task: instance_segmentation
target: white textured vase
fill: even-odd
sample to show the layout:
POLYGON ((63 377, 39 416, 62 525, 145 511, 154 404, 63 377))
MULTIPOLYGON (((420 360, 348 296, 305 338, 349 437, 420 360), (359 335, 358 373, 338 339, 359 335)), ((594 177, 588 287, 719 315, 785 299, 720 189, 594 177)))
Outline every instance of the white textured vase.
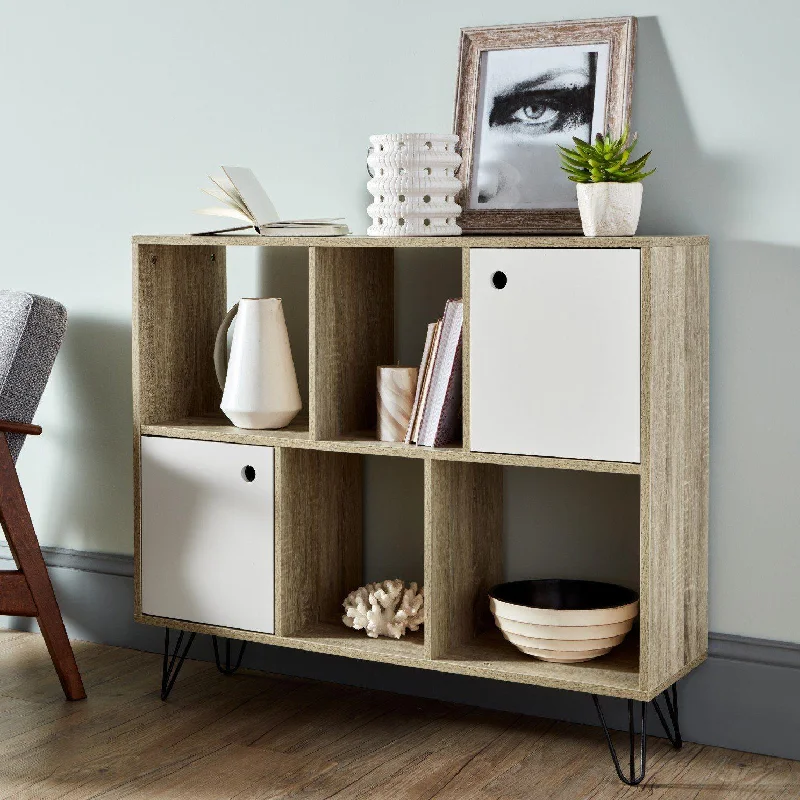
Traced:
POLYGON ((578 202, 584 236, 632 236, 636 233, 641 210, 643 187, 641 182, 626 183, 611 182, 577 183, 578 202))
POLYGON ((375 199, 367 210, 374 223, 366 230, 369 236, 424 236, 461 235, 461 229, 456 223, 456 218, 462 211, 454 199, 463 186, 455 174, 463 159, 455 150, 458 139, 457 135, 421 133, 375 135, 370 137, 371 147, 367 161, 372 177, 366 186, 375 199))
POLYGON ((275 429, 284 427, 292 421, 302 407, 281 300, 277 298, 247 298, 239 301, 226 315, 219 329, 215 343, 214 360, 218 381, 223 390, 221 409, 236 427, 248 429, 275 429), (229 360, 226 367, 227 343, 227 331, 235 316, 236 320, 229 360))

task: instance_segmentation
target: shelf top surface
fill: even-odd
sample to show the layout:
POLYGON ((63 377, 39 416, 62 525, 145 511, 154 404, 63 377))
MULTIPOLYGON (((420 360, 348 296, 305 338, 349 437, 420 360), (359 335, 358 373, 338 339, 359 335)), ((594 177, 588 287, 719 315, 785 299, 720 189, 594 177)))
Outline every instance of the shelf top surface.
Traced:
POLYGON ((636 475, 640 473, 640 463, 574 459, 486 452, 466 450, 460 444, 434 448, 394 442, 384 442, 377 439, 374 431, 353 432, 330 440, 312 440, 306 420, 298 420, 287 428, 276 430, 250 430, 236 428, 220 415, 185 419, 166 423, 141 425, 141 435, 277 447, 289 447, 346 453, 496 464, 510 466, 549 468, 588 472, 603 472, 636 475))
POLYGON ((294 237, 260 236, 255 234, 239 235, 182 235, 138 235, 131 238, 134 245, 204 246, 325 247, 378 248, 382 247, 401 248, 570 248, 624 248, 698 246, 708 245, 710 239, 706 236, 644 236, 622 237, 546 236, 519 236, 497 235, 464 236, 382 237, 358 236, 354 235, 327 237, 294 237))

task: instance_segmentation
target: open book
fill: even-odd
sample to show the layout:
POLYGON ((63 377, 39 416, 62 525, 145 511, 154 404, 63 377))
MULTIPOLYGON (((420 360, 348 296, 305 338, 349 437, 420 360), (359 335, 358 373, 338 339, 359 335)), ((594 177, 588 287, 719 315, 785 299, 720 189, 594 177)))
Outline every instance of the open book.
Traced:
POLYGON ((246 225, 199 233, 193 235, 208 235, 243 230, 251 228, 258 234, 268 236, 333 236, 349 234, 349 229, 340 218, 281 220, 272 202, 253 172, 249 168, 223 166, 221 176, 209 176, 215 188, 203 188, 202 191, 221 202, 224 206, 198 209, 197 214, 228 217, 243 221, 246 225))

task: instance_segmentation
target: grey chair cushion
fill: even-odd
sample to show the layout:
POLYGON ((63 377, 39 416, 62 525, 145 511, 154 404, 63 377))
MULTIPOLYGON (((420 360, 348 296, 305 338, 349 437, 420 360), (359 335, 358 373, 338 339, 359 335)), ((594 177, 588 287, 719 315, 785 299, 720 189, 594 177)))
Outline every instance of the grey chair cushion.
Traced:
MULTIPOLYGON (((49 298, 18 291, 0 290, 0 419, 26 423, 32 422, 65 334, 67 323, 67 311, 61 304, 49 298)), ((12 456, 16 460, 25 438, 20 435, 8 435, 8 441, 12 456)))

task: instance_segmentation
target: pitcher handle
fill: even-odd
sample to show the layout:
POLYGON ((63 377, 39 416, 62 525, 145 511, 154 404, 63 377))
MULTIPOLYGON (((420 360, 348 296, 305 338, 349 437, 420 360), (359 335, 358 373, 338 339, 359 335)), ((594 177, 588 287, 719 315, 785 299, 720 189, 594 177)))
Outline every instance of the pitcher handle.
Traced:
POLYGON ((217 378, 220 388, 224 390, 225 383, 227 375, 227 363, 228 359, 227 344, 227 333, 232 322, 238 310, 239 305, 238 301, 227 313, 223 319, 217 333, 214 349, 214 364, 217 378))

